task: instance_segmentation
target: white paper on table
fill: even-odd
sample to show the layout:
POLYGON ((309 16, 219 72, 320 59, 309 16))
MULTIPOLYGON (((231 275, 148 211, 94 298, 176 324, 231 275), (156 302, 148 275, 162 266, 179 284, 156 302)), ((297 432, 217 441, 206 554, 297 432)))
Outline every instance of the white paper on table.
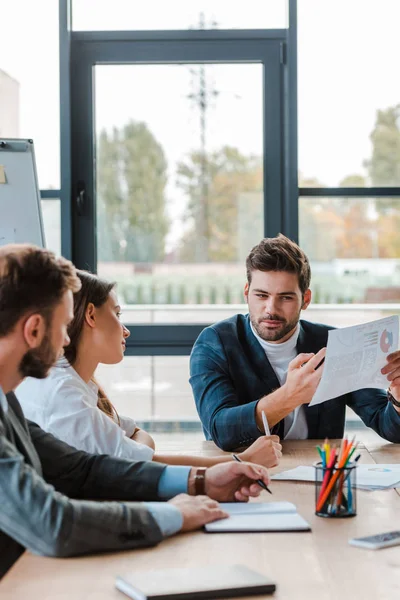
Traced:
POLYGON ((371 322, 355 326, 329 331, 326 355, 323 367, 323 375, 316 391, 311 401, 310 406, 318 404, 350 392, 365 388, 387 389, 389 383, 386 377, 379 372, 385 366, 387 355, 399 348, 399 316, 391 316, 371 322))
MULTIPOLYGON (((356 468, 356 487, 363 489, 384 489, 396 487, 400 480, 400 464, 375 464, 363 465, 358 464, 356 468)), ((315 468, 312 466, 300 466, 271 476, 271 480, 296 481, 300 481, 315 482, 315 468)))
POLYGON ((3 246, 7 244, 15 243, 16 241, 16 229, 14 228, 5 228, 0 226, 0 246, 3 246))

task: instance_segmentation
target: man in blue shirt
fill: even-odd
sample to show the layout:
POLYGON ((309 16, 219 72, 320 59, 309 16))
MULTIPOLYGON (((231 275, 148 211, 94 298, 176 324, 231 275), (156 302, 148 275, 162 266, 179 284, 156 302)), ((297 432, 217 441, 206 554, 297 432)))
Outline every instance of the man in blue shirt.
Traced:
POLYGON ((206 328, 199 336, 193 348, 190 361, 190 381, 206 438, 211 439, 222 449, 230 450, 249 445, 263 433, 262 411, 264 411, 272 432, 285 439, 338 438, 343 437, 346 406, 350 406, 368 426, 389 441, 400 442, 400 350, 388 355, 387 364, 381 372, 388 377, 389 390, 363 389, 312 407, 308 406, 321 378, 329 327, 300 320, 300 312, 308 307, 311 301, 310 281, 311 275, 309 261, 299 246, 280 234, 277 238, 266 238, 253 248, 246 260, 247 280, 244 291, 249 311, 247 315, 239 314, 206 328))
POLYGON ((268 485, 268 473, 264 467, 247 463, 224 463, 208 469, 167 466, 151 462, 132 462, 107 456, 92 455, 76 450, 40 429, 36 424, 26 421, 13 391, 25 376, 44 378, 68 342, 67 327, 73 317, 73 292, 78 291, 80 283, 72 264, 62 258, 56 259, 51 252, 27 245, 9 245, 0 249, 0 579, 25 548, 39 554, 60 557, 154 545, 164 537, 182 531, 197 529, 206 523, 226 516, 216 501, 246 501, 251 496, 259 495, 261 488, 255 481, 261 479, 268 485))

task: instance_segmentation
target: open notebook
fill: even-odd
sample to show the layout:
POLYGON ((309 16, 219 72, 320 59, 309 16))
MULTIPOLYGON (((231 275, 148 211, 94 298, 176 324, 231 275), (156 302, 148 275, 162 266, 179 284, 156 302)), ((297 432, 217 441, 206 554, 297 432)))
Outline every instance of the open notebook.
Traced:
POLYGON ((209 533, 238 532, 259 532, 310 531, 311 527, 298 513, 295 505, 288 502, 268 502, 264 503, 254 502, 249 503, 220 503, 221 507, 231 515, 226 519, 222 519, 205 525, 205 531, 209 533))

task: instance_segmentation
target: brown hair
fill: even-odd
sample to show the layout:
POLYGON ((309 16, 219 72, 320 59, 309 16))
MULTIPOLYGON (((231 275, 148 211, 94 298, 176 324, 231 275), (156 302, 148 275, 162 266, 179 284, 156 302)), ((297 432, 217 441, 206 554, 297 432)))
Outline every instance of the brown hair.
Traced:
POLYGON ((38 313, 43 315, 49 324, 55 306, 59 303, 64 293, 68 290, 76 293, 79 289, 81 284, 76 274, 76 270, 71 262, 62 257, 57 258, 53 252, 28 244, 10 244, 0 248, 0 337, 5 336, 12 331, 21 317, 28 313, 38 313))
MULTIPOLYGON (((108 299, 110 293, 115 286, 115 283, 109 282, 98 277, 98 276, 85 271, 78 270, 77 273, 81 283, 81 289, 74 294, 74 317, 68 328, 68 333, 70 340, 70 344, 64 348, 64 356, 72 367, 76 363, 79 342, 82 334, 87 306, 91 303, 98 308, 104 305, 108 299)), ((93 377, 92 380, 98 387, 98 400, 97 404, 98 408, 111 418, 116 417, 119 424, 120 424, 118 413, 104 391, 93 377)))
POLYGON ((249 286, 252 278, 252 272, 256 270, 263 271, 283 271, 297 274, 300 289, 303 296, 310 284, 311 274, 310 265, 307 257, 297 244, 282 234, 274 238, 265 238, 257 245, 252 249, 246 260, 246 272, 249 286))

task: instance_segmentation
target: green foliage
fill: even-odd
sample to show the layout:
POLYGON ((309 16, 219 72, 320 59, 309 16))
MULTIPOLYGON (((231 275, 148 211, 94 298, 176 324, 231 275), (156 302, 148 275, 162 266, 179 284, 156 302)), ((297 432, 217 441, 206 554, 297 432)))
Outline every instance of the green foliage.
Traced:
POLYGON ((370 138, 373 146, 372 157, 365 164, 368 169, 370 179, 373 186, 400 186, 400 104, 385 110, 378 110, 374 129, 371 134, 370 138))
POLYGON ((197 288, 196 286, 195 299, 195 303, 198 304, 202 304, 203 302, 203 290, 202 286, 198 286, 197 288))
POLYGON ((228 286, 226 286, 224 292, 224 303, 226 304, 230 304, 232 303, 232 299, 231 288, 228 286))
POLYGON ((209 298, 209 303, 212 304, 217 304, 217 289, 214 285, 210 287, 209 298))
POLYGON ((366 187, 366 180, 364 176, 359 174, 352 174, 354 175, 349 175, 344 178, 340 183, 339 186, 342 187, 366 187))
POLYGON ((179 288, 179 304, 186 304, 187 300, 186 295, 186 286, 183 284, 181 284, 179 288))
POLYGON ((114 128, 111 133, 102 130, 99 137, 97 159, 98 247, 99 259, 105 261, 121 261, 152 262, 162 260, 165 252, 165 238, 169 228, 165 207, 166 203, 165 190, 167 179, 167 164, 163 149, 145 123, 132 121, 120 129, 114 128))
POLYGON ((166 304, 173 304, 173 285, 172 283, 168 283, 166 287, 166 301, 165 299, 166 304))
MULTIPOLYGON (((378 110, 377 113, 375 126, 370 136, 373 148, 371 159, 365 163, 372 186, 400 186, 400 104, 383 110, 378 110)), ((380 198, 377 202, 377 207, 380 212, 384 213, 393 209, 398 209, 399 203, 398 199, 380 198)))
POLYGON ((261 157, 245 156, 236 148, 225 146, 219 150, 204 156, 201 152, 195 151, 177 166, 177 185, 184 192, 188 199, 185 219, 187 230, 181 241, 180 260, 184 262, 237 261, 238 219, 238 208, 240 195, 246 192, 262 191, 263 185, 261 157))

